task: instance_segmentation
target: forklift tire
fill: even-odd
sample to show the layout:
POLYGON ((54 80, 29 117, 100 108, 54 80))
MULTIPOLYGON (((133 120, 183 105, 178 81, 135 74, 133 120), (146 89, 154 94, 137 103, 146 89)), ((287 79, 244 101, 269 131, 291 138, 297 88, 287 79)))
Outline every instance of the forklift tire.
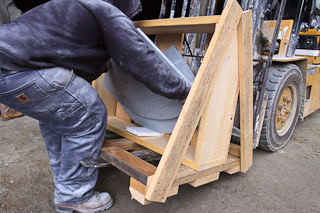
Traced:
POLYGON ((268 99, 265 116, 260 138, 259 148, 266 150, 275 152, 284 147, 289 140, 294 130, 300 114, 300 110, 302 103, 303 91, 303 79, 302 74, 298 66, 293 64, 272 65, 270 68, 266 85, 266 91, 268 95, 268 99))

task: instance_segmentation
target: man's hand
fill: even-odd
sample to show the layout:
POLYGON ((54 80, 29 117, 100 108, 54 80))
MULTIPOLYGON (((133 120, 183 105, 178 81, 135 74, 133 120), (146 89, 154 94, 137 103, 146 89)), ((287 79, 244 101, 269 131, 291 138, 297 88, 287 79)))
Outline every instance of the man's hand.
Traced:
MULTIPOLYGON (((193 82, 189 82, 190 86, 191 88, 193 84, 193 82)), ((179 102, 185 103, 186 99, 185 99, 179 102)))

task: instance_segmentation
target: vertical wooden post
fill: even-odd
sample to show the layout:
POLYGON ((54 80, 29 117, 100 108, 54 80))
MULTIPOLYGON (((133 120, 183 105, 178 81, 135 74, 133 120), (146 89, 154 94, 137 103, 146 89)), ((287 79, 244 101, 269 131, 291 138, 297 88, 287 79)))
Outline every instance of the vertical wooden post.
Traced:
POLYGON ((238 39, 239 73, 240 95, 240 112, 241 146, 241 172, 245 172, 249 169, 252 164, 253 144, 253 78, 252 39, 252 11, 245 11, 242 15, 242 17, 238 26, 238 39))
POLYGON ((131 119, 124 110, 121 106, 119 102, 117 102, 116 107, 116 117, 120 118, 126 121, 129 121, 130 123, 131 119))
POLYGON ((107 108, 108 114, 108 116, 111 116, 116 115, 116 108, 117 102, 109 92, 103 87, 103 83, 105 76, 105 74, 102 74, 101 76, 94 81, 92 83, 93 88, 95 89, 104 103, 107 108))

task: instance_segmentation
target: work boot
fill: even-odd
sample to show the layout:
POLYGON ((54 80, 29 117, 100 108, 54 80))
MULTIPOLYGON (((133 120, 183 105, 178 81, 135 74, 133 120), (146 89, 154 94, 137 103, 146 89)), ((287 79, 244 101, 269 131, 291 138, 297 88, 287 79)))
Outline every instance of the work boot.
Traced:
POLYGON ((113 204, 113 200, 110 195, 110 194, 106 192, 98 193, 100 192, 95 192, 95 194, 90 199, 85 202, 80 204, 66 205, 55 204, 55 208, 57 212, 62 213, 71 213, 75 211, 83 213, 93 213, 102 211, 110 208, 113 204))
POLYGON ((10 114, 6 115, 2 115, 2 121, 8 121, 8 120, 24 116, 21 112, 16 111, 15 113, 10 114))

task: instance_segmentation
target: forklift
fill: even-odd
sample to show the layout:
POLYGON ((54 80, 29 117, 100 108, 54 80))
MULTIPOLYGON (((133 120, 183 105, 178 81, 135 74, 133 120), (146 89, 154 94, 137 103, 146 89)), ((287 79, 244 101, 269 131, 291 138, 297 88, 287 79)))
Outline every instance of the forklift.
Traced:
POLYGON ((262 21, 258 19, 253 20, 253 32, 254 80, 253 84, 255 97, 254 146, 270 151, 276 151, 284 147, 289 140, 295 128, 298 119, 303 120, 305 117, 319 109, 320 105, 320 92, 319 53, 319 12, 320 0, 296 0, 288 2, 285 0, 263 0, 261 1, 256 1, 252 5, 249 0, 241 2, 242 7, 253 10, 253 17, 261 17, 262 21))

